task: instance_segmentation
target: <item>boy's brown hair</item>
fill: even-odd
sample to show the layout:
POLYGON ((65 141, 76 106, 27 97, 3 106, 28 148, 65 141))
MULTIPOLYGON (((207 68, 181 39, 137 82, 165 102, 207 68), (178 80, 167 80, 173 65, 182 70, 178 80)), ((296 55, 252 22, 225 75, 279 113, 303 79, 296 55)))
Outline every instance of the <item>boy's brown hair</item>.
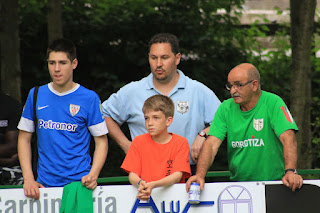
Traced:
POLYGON ((174 105, 173 101, 169 97, 162 95, 156 95, 149 97, 144 103, 142 110, 144 114, 148 111, 151 110, 155 111, 159 111, 163 112, 166 118, 169 117, 173 117, 174 115, 174 105))

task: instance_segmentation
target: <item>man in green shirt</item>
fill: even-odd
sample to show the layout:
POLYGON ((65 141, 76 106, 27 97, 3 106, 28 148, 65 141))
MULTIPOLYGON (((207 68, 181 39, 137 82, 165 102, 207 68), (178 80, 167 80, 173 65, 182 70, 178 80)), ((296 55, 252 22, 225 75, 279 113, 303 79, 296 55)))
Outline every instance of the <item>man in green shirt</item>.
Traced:
POLYGON ((234 181, 259 181, 278 180, 282 179, 283 183, 294 191, 302 186, 303 180, 301 176, 296 173, 297 155, 297 142, 295 137, 295 133, 298 129, 286 105, 280 97, 274 94, 261 90, 260 85, 260 75, 257 69, 252 64, 244 63, 237 66, 231 70, 228 76, 228 83, 225 87, 229 90, 232 97, 221 104, 216 113, 209 132, 209 136, 203 146, 198 161, 197 173, 189 179, 186 185, 188 192, 191 182, 199 182, 201 190, 204 185, 204 178, 208 169, 212 163, 223 140, 227 135, 228 158, 231 175, 230 179, 234 181))

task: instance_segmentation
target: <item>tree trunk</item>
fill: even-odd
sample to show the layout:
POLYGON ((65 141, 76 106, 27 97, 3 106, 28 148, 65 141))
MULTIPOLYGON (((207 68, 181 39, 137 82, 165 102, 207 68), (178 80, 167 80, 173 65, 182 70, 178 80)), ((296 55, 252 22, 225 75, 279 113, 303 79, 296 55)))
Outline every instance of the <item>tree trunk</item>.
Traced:
POLYGON ((8 94, 21 102, 21 81, 20 58, 20 48, 19 33, 18 0, 1 0, 0 3, 0 41, 1 70, 1 87, 3 92, 8 94))
POLYGON ((316 0, 309 0, 305 1, 297 0, 290 0, 291 20, 291 41, 292 53, 291 76, 291 111, 296 122, 299 128, 299 132, 297 133, 298 149, 298 168, 311 168, 312 164, 312 156, 311 143, 312 139, 311 130, 310 112, 311 104, 311 52, 313 35, 314 19, 316 4, 316 0))
POLYGON ((47 5, 47 12, 48 32, 48 42, 50 45, 52 41, 58 38, 62 38, 63 37, 62 22, 62 17, 61 0, 48 0, 47 5))

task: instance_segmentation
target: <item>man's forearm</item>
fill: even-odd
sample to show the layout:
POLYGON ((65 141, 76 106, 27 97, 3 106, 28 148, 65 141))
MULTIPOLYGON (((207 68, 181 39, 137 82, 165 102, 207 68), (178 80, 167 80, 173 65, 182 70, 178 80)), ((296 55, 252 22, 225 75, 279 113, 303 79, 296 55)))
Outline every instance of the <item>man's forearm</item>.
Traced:
POLYGON ((17 154, 14 155, 8 158, 0 158, 0 165, 2 166, 6 166, 11 167, 20 165, 19 164, 19 162, 17 154))
POLYGON ((9 158, 15 154, 17 154, 17 143, 19 131, 17 130, 13 130, 15 131, 7 131, 4 136, 5 143, 4 144, 0 144, 0 156, 4 158, 9 158))
POLYGON ((285 167, 285 170, 290 169, 292 169, 290 173, 290 171, 285 173, 282 179, 283 184, 290 188, 293 192, 297 189, 302 187, 303 183, 303 178, 299 175, 296 173, 294 173, 294 170, 297 169, 297 142, 295 136, 295 134, 293 130, 287 130, 280 135, 279 138, 283 145, 283 151, 285 167))
POLYGON ((287 130, 281 134, 279 138, 283 145, 283 152, 285 165, 285 169, 296 169, 297 165, 297 142, 295 136, 295 134, 293 130, 287 130))
MULTIPOLYGON (((0 144, 0 156, 4 158, 10 158, 12 155, 17 154, 17 144, 0 144)), ((15 143, 17 143, 16 141, 15 143)))
POLYGON ((205 178, 206 175, 209 168, 212 164, 220 146, 222 142, 221 140, 213 136, 209 136, 204 143, 202 148, 200 154, 197 165, 197 170, 196 175, 202 177, 200 178, 205 178))
POLYGON ((122 131, 119 125, 110 117, 106 117, 105 119, 106 123, 107 126, 109 131, 108 135, 118 144, 125 153, 127 153, 129 147, 131 143, 131 142, 125 135, 122 131))
POLYGON ((206 127, 206 128, 201 131, 203 131, 208 135, 210 128, 210 126, 206 127))

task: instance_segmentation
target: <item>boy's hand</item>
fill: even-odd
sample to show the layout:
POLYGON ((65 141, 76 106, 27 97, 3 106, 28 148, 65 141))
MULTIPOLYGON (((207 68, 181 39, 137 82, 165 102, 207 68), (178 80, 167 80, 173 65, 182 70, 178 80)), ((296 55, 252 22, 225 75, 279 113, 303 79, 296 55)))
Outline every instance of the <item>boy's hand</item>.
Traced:
POLYGON ((139 185, 138 188, 138 192, 139 192, 145 189, 146 188, 146 184, 147 182, 143 180, 141 180, 139 185))
POLYGON ((153 182, 146 183, 145 181, 141 181, 140 185, 139 185, 137 198, 140 200, 143 200, 148 201, 150 198, 152 190, 154 187, 154 186, 153 182))
POLYGON ((40 193, 39 188, 46 188, 41 184, 39 183, 34 180, 26 181, 25 179, 23 187, 24 188, 24 192, 25 196, 30 197, 28 198, 39 199, 40 197, 40 193))
POLYGON ((90 173, 87 175, 82 177, 81 182, 82 180, 82 185, 89 189, 93 190, 94 189, 97 187, 97 178, 90 174, 90 173))

